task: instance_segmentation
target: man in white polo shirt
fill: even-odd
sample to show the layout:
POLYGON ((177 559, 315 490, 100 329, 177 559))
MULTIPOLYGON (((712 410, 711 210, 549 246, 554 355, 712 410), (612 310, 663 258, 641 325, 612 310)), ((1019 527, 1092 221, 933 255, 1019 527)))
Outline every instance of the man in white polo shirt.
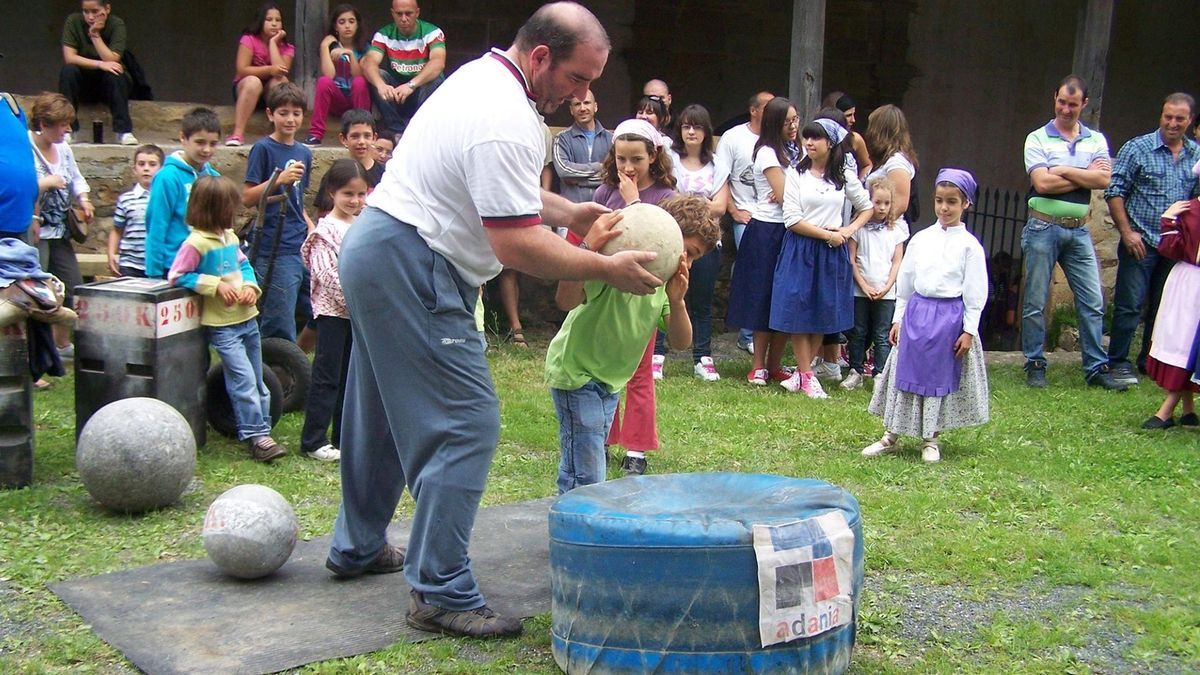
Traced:
POLYGON ((640 266, 654 254, 634 251, 607 257, 572 246, 539 224, 544 220, 584 233, 605 209, 596 203, 575 204, 538 188, 547 148, 540 118, 573 96, 582 98, 603 69, 610 49, 607 34, 593 15, 578 4, 563 2, 542 6, 519 31, 514 45, 505 51, 494 50, 451 75, 414 116, 368 206, 344 239, 340 255, 341 279, 351 317, 354 338, 342 428, 342 502, 326 566, 341 578, 403 570, 412 590, 406 622, 417 629, 480 637, 520 633, 520 620, 496 615, 487 607, 473 575, 467 553, 469 538, 499 434, 499 407, 472 314, 480 286, 506 266, 549 279, 599 279, 628 292, 648 294, 661 283, 640 266), (386 541, 386 530, 406 483, 416 501, 407 551, 386 541))

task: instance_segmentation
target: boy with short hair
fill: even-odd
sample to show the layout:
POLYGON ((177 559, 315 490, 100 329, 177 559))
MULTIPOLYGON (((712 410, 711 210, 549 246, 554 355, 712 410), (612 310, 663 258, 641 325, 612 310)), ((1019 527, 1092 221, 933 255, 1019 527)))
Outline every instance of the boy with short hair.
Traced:
POLYGON ((395 135, 385 128, 377 133, 377 137, 375 142, 372 147, 374 160, 381 165, 386 165, 393 153, 396 143, 396 139, 395 135))
POLYGON ((192 184, 201 175, 220 175, 209 163, 219 142, 221 129, 219 118, 212 110, 198 106, 185 114, 181 122, 180 149, 167 157, 162 168, 154 177, 145 211, 145 277, 165 279, 178 250, 191 231, 185 221, 188 200, 192 184))
POLYGON ((359 162, 367 174, 368 187, 373 190, 382 178, 385 165, 376 161, 373 145, 377 139, 376 127, 374 119, 368 110, 352 109, 342 115, 342 129, 338 139, 350 152, 351 158, 359 162))
MULTIPOLYGON (((651 295, 631 295, 598 281, 561 281, 555 298, 559 308, 570 312, 547 350, 545 373, 559 421, 561 451, 557 485, 560 495, 576 487, 605 481, 605 443, 620 394, 637 368, 656 326, 665 328, 672 349, 689 348, 692 336, 690 319, 684 304, 691 262, 711 251, 720 237, 720 228, 709 212, 704 197, 676 195, 659 203, 681 226, 685 248, 677 273, 651 295)), ((622 213, 617 211, 599 217, 583 241, 588 249, 599 250, 607 241, 619 235, 622 213)), ((573 234, 567 240, 579 241, 573 234)))
POLYGON ((282 170, 277 180, 276 191, 285 195, 285 199, 267 205, 262 218, 262 228, 253 235, 258 237, 256 256, 251 260, 259 279, 264 280, 265 300, 261 315, 262 338, 282 337, 294 342, 296 338, 296 306, 301 294, 305 271, 300 252, 301 246, 313 224, 304 210, 303 200, 311 170, 312 150, 295 139, 304 117, 306 99, 303 90, 296 84, 288 82, 275 87, 268 93, 266 113, 274 128, 272 133, 256 142, 250 151, 242 196, 242 203, 248 207, 257 205, 274 169, 282 170), (285 209, 278 251, 273 251, 281 207, 285 209), (268 289, 265 284, 273 252, 275 260, 268 289))
POLYGON ((164 151, 156 145, 147 144, 137 147, 134 153, 133 175, 135 180, 134 187, 120 195, 115 206, 112 228, 109 233, 107 249, 108 269, 115 275, 129 277, 145 277, 145 252, 146 230, 145 213, 150 195, 150 187, 154 177, 163 166, 164 151))

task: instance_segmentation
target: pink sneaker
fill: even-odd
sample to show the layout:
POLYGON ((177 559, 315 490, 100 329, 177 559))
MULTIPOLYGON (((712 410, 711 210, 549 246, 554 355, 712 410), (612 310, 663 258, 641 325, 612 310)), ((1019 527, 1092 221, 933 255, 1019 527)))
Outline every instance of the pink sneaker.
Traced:
POLYGON ((828 398, 819 380, 814 373, 796 373, 802 377, 800 389, 810 398, 815 399, 824 399, 828 398))
POLYGON ((749 384, 760 386, 766 386, 769 376, 767 369, 763 368, 751 370, 746 377, 749 384))
POLYGON ((652 355, 652 376, 653 380, 662 380, 664 375, 663 371, 665 360, 665 356, 661 355, 652 355))
POLYGON ((780 382, 780 386, 793 393, 794 393, 802 390, 805 375, 797 371, 785 379, 780 382))

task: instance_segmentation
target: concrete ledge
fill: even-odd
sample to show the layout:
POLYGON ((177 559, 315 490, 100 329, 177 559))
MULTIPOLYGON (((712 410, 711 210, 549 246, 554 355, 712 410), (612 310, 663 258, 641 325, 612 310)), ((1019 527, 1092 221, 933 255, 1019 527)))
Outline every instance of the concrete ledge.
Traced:
MULTIPOLYGON (((233 105, 215 106, 184 102, 144 101, 130 101, 130 114, 133 121, 134 133, 143 142, 168 142, 179 137, 181 118, 191 109, 203 105, 212 109, 220 117, 222 128, 222 138, 233 130, 234 110, 233 105)), ((115 132, 108 106, 103 104, 81 104, 76 114, 81 127, 77 140, 90 141, 92 137, 92 121, 103 121, 105 138, 109 142, 115 141, 115 132)), ((271 127, 263 111, 256 111, 247 125, 247 136, 255 138, 270 134, 271 127)), ((29 116, 33 95, 15 95, 18 101, 29 116)))

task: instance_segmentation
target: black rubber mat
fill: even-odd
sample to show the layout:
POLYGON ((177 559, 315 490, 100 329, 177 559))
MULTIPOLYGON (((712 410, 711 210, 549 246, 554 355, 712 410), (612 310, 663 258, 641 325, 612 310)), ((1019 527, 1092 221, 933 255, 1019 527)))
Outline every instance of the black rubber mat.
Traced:
MULTIPOLYGON (((375 651, 400 641, 415 642, 439 637, 405 626, 409 589, 402 574, 368 575, 351 580, 335 580, 324 567, 330 537, 299 542, 290 560, 275 574, 250 582, 224 577, 208 559, 167 563, 49 585, 51 590, 79 614, 101 638, 122 652, 135 665, 146 673, 271 673, 310 663, 375 651)), ((550 612, 547 517, 552 498, 486 508, 478 513, 470 550, 473 568, 490 606, 502 614, 527 617, 550 612)), ((391 526, 388 540, 402 545, 408 538, 408 521, 391 526)))

